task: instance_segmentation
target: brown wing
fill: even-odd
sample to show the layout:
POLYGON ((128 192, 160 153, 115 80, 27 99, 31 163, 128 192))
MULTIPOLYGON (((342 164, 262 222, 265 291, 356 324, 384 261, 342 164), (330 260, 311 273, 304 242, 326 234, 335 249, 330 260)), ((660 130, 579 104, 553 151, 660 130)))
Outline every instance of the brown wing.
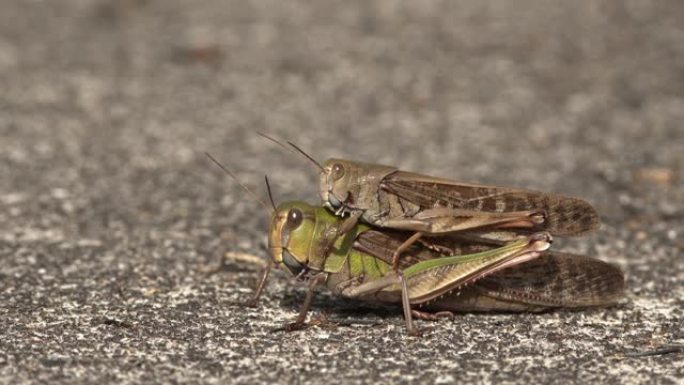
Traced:
POLYGON ((547 214, 547 221, 539 228, 533 231, 545 230, 555 235, 578 235, 596 229, 599 224, 599 219, 595 210, 589 203, 577 198, 520 189, 460 183, 445 179, 401 171, 397 171, 383 179, 381 186, 383 192, 393 194, 404 200, 417 205, 424 209, 434 208, 436 206, 491 212, 509 212, 531 210, 545 210, 547 214))
MULTIPOLYGON (((380 231, 372 230, 368 230, 358 235, 353 245, 355 249, 373 256, 391 265, 394 251, 407 239, 411 236, 410 232, 387 230, 380 231)), ((403 253, 399 261, 399 265, 400 269, 410 266, 420 261, 440 257, 440 254, 418 243, 411 246, 403 253)))
POLYGON ((537 259, 496 273, 479 281, 468 291, 459 296, 446 296, 433 305, 438 308, 462 311, 536 311, 560 307, 569 308, 613 305, 623 298, 625 286, 623 273, 620 269, 612 265, 590 257, 565 253, 547 252, 537 259))
MULTIPOLYGON (((505 243, 492 241, 486 244, 481 238, 463 239, 459 237, 444 236, 420 240, 402 253, 399 262, 399 269, 403 269, 420 261, 448 256, 470 254, 500 247, 505 243)), ((354 249, 371 255, 387 263, 392 263, 392 257, 395 250, 414 233, 410 232, 383 229, 382 231, 374 230, 367 230, 358 235, 353 244, 354 249)))

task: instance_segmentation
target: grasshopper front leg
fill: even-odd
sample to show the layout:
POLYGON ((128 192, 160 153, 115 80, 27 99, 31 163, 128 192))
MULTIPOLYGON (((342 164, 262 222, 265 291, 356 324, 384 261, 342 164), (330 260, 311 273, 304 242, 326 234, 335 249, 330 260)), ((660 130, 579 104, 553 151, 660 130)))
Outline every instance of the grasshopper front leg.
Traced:
POLYGON ((285 326, 285 330, 290 331, 300 330, 306 328, 306 318, 311 305, 311 303, 317 287, 325 282, 327 278, 327 273, 319 273, 314 276, 310 279, 307 293, 297 318, 294 323, 290 323, 285 326))
POLYGON ((271 259, 263 269, 260 276, 259 282, 251 299, 245 302, 243 306, 252 307, 256 307, 259 299, 264 289, 271 270, 272 270, 274 262, 271 259))
POLYGON ((356 227, 363 213, 361 211, 357 211, 352 213, 349 217, 344 220, 340 226, 336 228, 330 239, 326 243, 322 255, 329 255, 334 245, 338 239, 349 232, 356 227))

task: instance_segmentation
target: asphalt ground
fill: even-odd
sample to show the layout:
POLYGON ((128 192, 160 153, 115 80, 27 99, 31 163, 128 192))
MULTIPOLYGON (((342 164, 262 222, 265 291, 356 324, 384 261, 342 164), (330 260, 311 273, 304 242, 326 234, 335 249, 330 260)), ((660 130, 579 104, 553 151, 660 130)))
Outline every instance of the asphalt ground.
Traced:
POLYGON ((684 4, 677 0, 652 2, 460 1, 365 2, 120 0, 106 1, 3 1, 0 16, 0 383, 453 383, 534 383, 671 384, 684 382, 683 325, 684 309, 684 174, 684 4), (405 169, 462 180, 559 192, 584 197, 600 211, 604 225, 592 236, 555 242, 553 248, 590 255, 617 264, 626 272, 626 302, 617 308, 537 314, 466 314, 451 320, 418 323, 426 332, 422 338, 407 337, 400 309, 375 307, 321 293, 315 298, 313 315, 337 322, 292 333, 272 331, 294 318, 306 289, 283 273, 273 275, 257 310, 233 305, 249 296, 255 284, 259 261, 268 259, 264 244, 268 221, 264 211, 202 155, 207 150, 235 170, 240 179, 264 196, 263 174, 270 175, 276 200, 317 201, 315 169, 254 134, 261 130, 295 142, 319 160, 334 156, 395 165, 405 169), (228 253, 217 274, 205 272, 220 263, 221 250, 228 253))

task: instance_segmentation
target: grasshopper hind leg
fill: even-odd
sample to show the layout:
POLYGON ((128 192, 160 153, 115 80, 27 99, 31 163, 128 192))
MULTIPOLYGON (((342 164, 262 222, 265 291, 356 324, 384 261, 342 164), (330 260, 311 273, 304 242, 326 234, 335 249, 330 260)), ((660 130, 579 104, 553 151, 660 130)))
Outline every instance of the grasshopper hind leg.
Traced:
POLYGON ((413 312, 411 308, 409 297, 409 293, 407 283, 405 278, 402 273, 397 271, 395 274, 396 280, 400 283, 401 287, 402 301, 402 305, 408 334, 411 336, 419 336, 422 334, 420 332, 414 325, 412 316, 413 312))

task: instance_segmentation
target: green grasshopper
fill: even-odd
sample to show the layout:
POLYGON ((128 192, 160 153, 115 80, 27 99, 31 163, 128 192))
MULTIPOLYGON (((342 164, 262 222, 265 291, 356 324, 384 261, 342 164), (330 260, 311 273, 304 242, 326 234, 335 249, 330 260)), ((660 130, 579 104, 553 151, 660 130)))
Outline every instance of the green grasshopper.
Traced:
MULTIPOLYGON (((374 229, 364 224, 357 224, 338 238, 339 229, 345 221, 322 207, 316 207, 300 202, 283 203, 276 208, 271 199, 274 208, 271 217, 268 241, 272 259, 262 275, 250 304, 255 305, 265 286, 270 271, 275 264, 298 278, 309 282, 309 289, 296 321, 287 327, 291 330, 303 327, 316 287, 323 285, 339 296, 373 302, 402 304, 407 329, 410 334, 417 334, 412 316, 430 319, 436 316, 416 308, 423 308, 438 315, 450 315, 452 311, 539 311, 551 308, 596 306, 613 304, 621 297, 624 281, 619 269, 597 260, 586 257, 544 253, 550 246, 552 236, 542 231, 501 246, 478 242, 469 244, 462 239, 445 236, 432 239, 436 248, 418 243, 408 246, 397 270, 392 268, 392 256, 396 248, 411 236, 411 232, 374 229)), ((241 186, 267 208, 248 188, 241 186)), ((219 164, 228 174, 233 174, 219 164)))
MULTIPOLYGON (((395 247, 403 243, 410 234, 401 232, 391 234, 374 230, 363 224, 356 226, 334 242, 334 246, 328 254, 328 246, 343 221, 322 207, 314 207, 302 202, 289 202, 279 206, 272 217, 269 235, 269 247, 275 263, 283 266, 295 276, 309 280, 309 292, 296 325, 303 325, 315 287, 325 284, 334 294, 344 297, 371 301, 402 304, 408 332, 413 334, 417 333, 412 321, 412 306, 427 304, 477 281, 488 275, 501 270, 536 258, 551 245, 551 237, 546 233, 538 233, 498 248, 477 253, 449 256, 427 247, 415 247, 406 254, 411 258, 403 258, 398 271, 391 268, 391 256, 395 247)), ((454 247, 455 254, 460 251, 454 247)))
MULTIPOLYGON (((400 262, 399 271, 392 269, 392 254, 412 233, 401 231, 380 231, 363 224, 357 225, 336 241, 330 253, 326 254, 328 244, 343 220, 321 207, 314 207, 302 202, 288 202, 277 207, 272 215, 269 236, 269 247, 274 263, 298 278, 309 281, 309 289, 297 320, 288 327, 294 330, 303 326, 316 288, 323 285, 339 296, 373 302, 402 304, 408 334, 417 334, 412 317, 433 319, 432 311, 439 315, 450 315, 454 311, 539 311, 561 307, 577 307, 604 306, 616 303, 622 296, 624 279, 619 269, 598 260, 587 257, 547 252, 552 238, 546 233, 537 233, 496 248, 483 244, 469 244, 458 238, 441 237, 435 240, 440 243, 440 250, 451 249, 454 256, 446 256, 432 248, 417 243, 408 248, 400 262)), ((263 288, 261 284, 253 299, 258 299, 263 288)), ((268 272, 265 272, 260 282, 265 283, 268 272)))
MULTIPOLYGON (((409 246, 424 236, 439 236, 460 232, 473 232, 503 240, 514 240, 518 235, 546 231, 555 236, 575 236, 594 230, 599 226, 599 218, 595 210, 589 203, 577 198, 522 189, 461 183, 446 179, 399 170, 395 167, 340 159, 329 159, 322 165, 294 144, 287 143, 315 164, 320 170, 319 194, 323 205, 339 215, 348 217, 344 225, 339 228, 339 236, 350 229, 360 220, 373 226, 415 232, 394 253, 393 266, 397 267, 399 255, 409 246)), ((285 147, 282 143, 260 132, 263 137, 285 147)))

